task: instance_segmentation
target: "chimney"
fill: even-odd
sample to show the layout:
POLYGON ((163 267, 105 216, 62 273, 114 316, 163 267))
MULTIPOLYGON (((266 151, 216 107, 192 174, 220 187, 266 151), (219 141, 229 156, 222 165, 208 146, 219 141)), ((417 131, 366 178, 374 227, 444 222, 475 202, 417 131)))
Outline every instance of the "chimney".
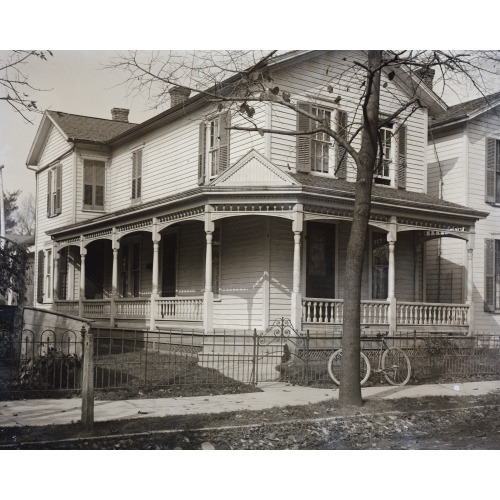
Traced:
POLYGON ((431 68, 427 67, 424 67, 414 72, 428 88, 432 89, 433 87, 433 79, 435 74, 435 70, 431 68))
POLYGON ((116 121, 127 122, 128 122, 129 109, 119 108, 114 108, 111 110, 112 120, 116 121))
POLYGON ((171 88, 170 87, 169 91, 171 102, 171 107, 177 106, 187 100, 192 90, 177 86, 175 86, 171 88))

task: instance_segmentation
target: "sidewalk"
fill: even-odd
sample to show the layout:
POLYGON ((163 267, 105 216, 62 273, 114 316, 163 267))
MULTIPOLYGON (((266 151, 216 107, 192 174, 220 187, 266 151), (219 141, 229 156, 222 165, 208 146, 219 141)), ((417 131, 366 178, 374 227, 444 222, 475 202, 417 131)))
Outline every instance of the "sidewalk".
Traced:
MULTIPOLYGON (((264 410, 269 408, 312 404, 338 398, 338 389, 321 389, 289 385, 282 383, 275 382, 258 385, 262 392, 244 394, 153 399, 139 399, 119 401, 96 401, 94 411, 95 421, 101 421, 155 417, 250 410, 264 410)), ((0 401, 0 427, 58 425, 79 421, 81 417, 81 398, 72 399, 47 399, 16 401, 0 401)), ((488 381, 457 384, 437 384, 397 387, 370 387, 362 389, 363 399, 392 399, 408 397, 413 398, 425 396, 477 396, 500 390, 500 381, 488 381)))

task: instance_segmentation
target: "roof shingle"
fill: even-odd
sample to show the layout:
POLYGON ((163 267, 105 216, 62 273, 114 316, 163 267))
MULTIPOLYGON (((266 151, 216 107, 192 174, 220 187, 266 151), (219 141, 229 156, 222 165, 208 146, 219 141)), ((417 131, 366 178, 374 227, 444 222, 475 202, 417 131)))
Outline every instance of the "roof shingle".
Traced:
POLYGON ((56 111, 47 111, 47 113, 69 138, 73 140, 87 141, 103 143, 124 132, 136 126, 136 124, 127 122, 77 115, 56 111))

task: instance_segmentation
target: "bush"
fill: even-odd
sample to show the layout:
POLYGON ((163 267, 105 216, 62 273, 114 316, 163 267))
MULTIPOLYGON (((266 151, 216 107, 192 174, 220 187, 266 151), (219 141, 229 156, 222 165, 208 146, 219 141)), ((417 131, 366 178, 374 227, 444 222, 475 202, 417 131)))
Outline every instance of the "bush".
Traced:
POLYGON ((19 386, 23 389, 75 389, 80 387, 80 380, 81 358, 75 354, 66 354, 59 350, 53 347, 49 349, 47 354, 36 358, 32 358, 23 363, 19 371, 19 386))

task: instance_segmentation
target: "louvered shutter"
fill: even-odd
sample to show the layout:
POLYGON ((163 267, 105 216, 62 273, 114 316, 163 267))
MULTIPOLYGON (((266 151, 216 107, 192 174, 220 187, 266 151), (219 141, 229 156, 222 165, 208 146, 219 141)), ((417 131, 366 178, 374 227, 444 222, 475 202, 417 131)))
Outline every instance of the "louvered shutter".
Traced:
POLYGON ((219 150, 217 171, 220 175, 229 165, 229 158, 230 136, 230 129, 229 131, 231 117, 229 111, 227 111, 220 114, 219 119, 219 150))
POLYGON ((484 259, 485 269, 484 275, 485 281, 485 292, 484 309, 488 312, 493 312, 495 309, 495 282, 494 278, 495 270, 495 239, 485 239, 485 261, 484 259))
MULTIPOLYGON (((337 144, 336 174, 339 179, 346 179, 347 173, 347 152, 345 148, 337 144)), ((347 131, 347 112, 341 110, 337 110, 336 116, 337 120, 337 130, 340 136, 347 140, 348 136, 347 131)))
POLYGON ((65 246, 60 252, 58 272, 58 276, 53 278, 58 280, 58 300, 67 300, 67 282, 68 260, 68 254, 69 248, 65 246))
POLYGON ((201 121, 199 128, 199 143, 198 166, 198 184, 200 185, 204 184, 205 180, 206 164, 206 121, 201 121))
POLYGON ((57 165, 55 173, 56 177, 56 181, 55 202, 54 213, 59 215, 62 211, 62 164, 57 165))
POLYGON ((141 197, 142 187, 142 149, 133 152, 132 157, 132 199, 136 199, 141 197))
POLYGON ((37 303, 43 303, 44 276, 44 251, 42 250, 38 252, 37 267, 37 303))
MULTIPOLYGON (((296 144, 297 149, 296 168, 298 172, 311 172, 311 148, 312 136, 310 135, 297 135, 296 144)), ((298 112, 297 111, 296 126, 297 133, 311 131, 311 119, 298 112)), ((311 103, 305 102, 297 102, 297 109, 307 112, 312 113, 312 108, 311 103)))
POLYGON ((486 198, 486 203, 496 203, 496 194, 495 192, 496 188, 495 184, 496 172, 496 156, 497 143, 496 139, 486 138, 486 172, 485 176, 486 184, 485 188, 486 198))
POLYGON ((407 127, 403 125, 399 127, 397 141, 398 139, 398 146, 397 169, 398 188, 402 189, 406 189, 407 165, 407 127))
POLYGON ((50 217, 52 213, 51 207, 52 191, 52 171, 48 169, 48 173, 47 180, 48 178, 47 187, 47 217, 50 217))

